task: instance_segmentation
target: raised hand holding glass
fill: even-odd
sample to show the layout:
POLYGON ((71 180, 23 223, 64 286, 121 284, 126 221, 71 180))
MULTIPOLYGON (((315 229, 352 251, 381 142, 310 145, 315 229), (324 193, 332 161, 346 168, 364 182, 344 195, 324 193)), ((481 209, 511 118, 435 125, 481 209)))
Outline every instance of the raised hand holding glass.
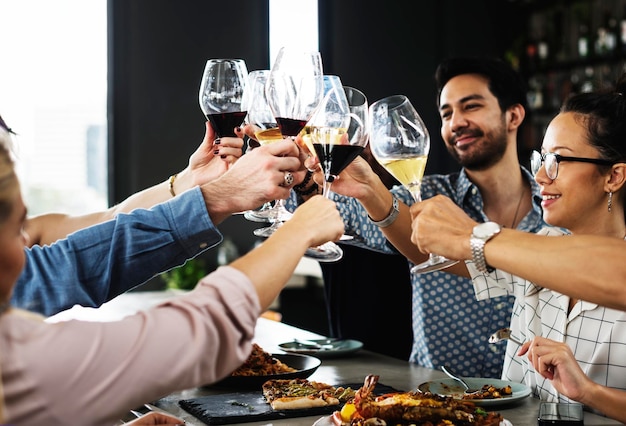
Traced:
MULTIPOLYGON (((410 192, 416 202, 421 202, 421 194, 420 189, 430 147, 430 139, 429 134, 421 118, 406 96, 400 95, 395 95, 380 100, 372 104, 370 108, 370 131, 371 151, 376 160, 410 192)), ((430 272, 446 268, 458 262, 431 253, 428 260, 411 268, 411 273, 421 273, 430 272)))
MULTIPOLYGON (((267 101, 277 122, 282 136, 294 139, 304 127, 323 98, 323 76, 321 56, 319 52, 313 51, 306 51, 284 47, 281 48, 271 69, 266 85, 266 93, 267 101)), ((274 207, 280 210, 281 219, 273 221, 272 226, 255 230, 255 235, 262 237, 269 237, 291 214, 285 207, 285 200, 277 200, 274 207)))

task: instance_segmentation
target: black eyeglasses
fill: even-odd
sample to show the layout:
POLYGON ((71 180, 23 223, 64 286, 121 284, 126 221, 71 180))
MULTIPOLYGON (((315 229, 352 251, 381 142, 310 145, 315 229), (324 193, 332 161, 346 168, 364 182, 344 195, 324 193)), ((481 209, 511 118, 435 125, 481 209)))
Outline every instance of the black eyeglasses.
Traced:
POLYGON ((558 166, 561 161, 583 162, 601 165, 612 165, 615 163, 609 160, 577 157, 564 156, 553 153, 546 153, 542 154, 533 150, 530 160, 531 171, 534 177, 545 162, 545 169, 547 177, 553 181, 558 175, 558 166))
POLYGON ((0 117, 0 127, 6 131, 11 134, 15 134, 11 128, 10 129, 4 120, 3 120, 1 116, 0 117))

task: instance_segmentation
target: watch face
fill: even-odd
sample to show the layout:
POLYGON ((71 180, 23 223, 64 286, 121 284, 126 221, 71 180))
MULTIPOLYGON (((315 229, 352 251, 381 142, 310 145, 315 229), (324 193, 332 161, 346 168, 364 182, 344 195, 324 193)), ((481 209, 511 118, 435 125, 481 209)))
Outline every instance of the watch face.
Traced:
POLYGON ((501 228, 500 225, 494 222, 485 222, 474 227, 473 232, 474 235, 479 238, 488 238, 499 232, 501 228))

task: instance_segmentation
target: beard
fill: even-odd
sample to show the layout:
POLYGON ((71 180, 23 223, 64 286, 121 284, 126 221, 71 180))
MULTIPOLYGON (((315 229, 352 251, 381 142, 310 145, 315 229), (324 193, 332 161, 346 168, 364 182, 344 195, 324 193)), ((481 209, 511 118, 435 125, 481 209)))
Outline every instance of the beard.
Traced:
POLYGON ((452 157, 463 167, 471 171, 479 171, 487 169, 501 160, 505 153, 507 148, 507 137, 504 116, 501 125, 486 133, 479 129, 467 129, 455 134, 450 142, 446 142, 446 148, 452 157), (455 141, 461 136, 469 136, 477 138, 477 141, 466 147, 458 148, 455 141))

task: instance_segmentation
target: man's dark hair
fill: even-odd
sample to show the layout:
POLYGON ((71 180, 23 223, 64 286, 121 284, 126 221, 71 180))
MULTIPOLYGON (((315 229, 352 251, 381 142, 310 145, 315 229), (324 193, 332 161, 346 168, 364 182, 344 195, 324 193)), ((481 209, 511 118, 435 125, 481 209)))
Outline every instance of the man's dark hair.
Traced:
POLYGON ((442 89, 449 80, 459 75, 468 74, 477 74, 485 77, 489 80, 488 88, 498 100, 500 108, 504 111, 514 104, 521 104, 528 112, 526 86, 520 74, 516 71, 505 61, 497 58, 487 57, 456 57, 454 58, 449 58, 440 63, 435 73, 435 78, 437 86, 437 105, 440 106, 440 97, 442 89))

